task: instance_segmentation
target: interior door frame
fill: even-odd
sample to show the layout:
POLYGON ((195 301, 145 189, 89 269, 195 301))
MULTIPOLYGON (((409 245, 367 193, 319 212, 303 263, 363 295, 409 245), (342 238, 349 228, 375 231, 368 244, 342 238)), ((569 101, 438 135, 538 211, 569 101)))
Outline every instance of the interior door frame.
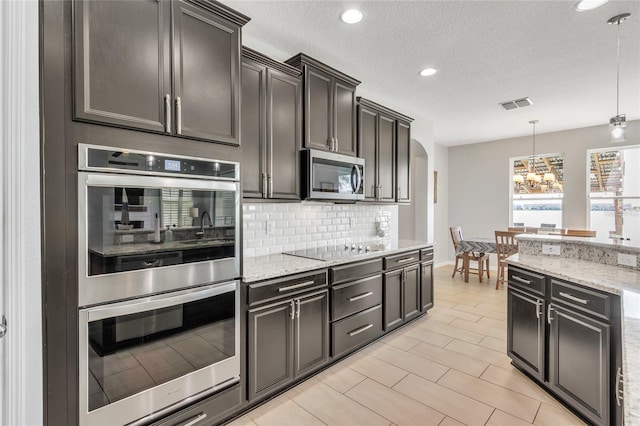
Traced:
POLYGON ((7 323, 7 333, 0 341, 0 424, 43 424, 43 366, 41 280, 41 258, 40 141, 39 40, 40 34, 39 15, 40 1, 0 2, 0 64, 0 193, 4 221, 0 229, 0 318, 5 315, 7 323))

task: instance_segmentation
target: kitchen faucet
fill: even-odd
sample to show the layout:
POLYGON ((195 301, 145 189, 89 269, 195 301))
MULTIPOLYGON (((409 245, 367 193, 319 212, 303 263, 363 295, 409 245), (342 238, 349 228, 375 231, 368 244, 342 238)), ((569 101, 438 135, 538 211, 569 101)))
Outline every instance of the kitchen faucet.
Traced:
POLYGON ((213 224, 211 218, 208 212, 206 210, 202 212, 201 218, 201 222, 200 231, 195 233, 197 234, 196 235, 202 237, 200 238, 204 239, 204 224, 205 214, 209 221, 209 226, 210 228, 213 224))

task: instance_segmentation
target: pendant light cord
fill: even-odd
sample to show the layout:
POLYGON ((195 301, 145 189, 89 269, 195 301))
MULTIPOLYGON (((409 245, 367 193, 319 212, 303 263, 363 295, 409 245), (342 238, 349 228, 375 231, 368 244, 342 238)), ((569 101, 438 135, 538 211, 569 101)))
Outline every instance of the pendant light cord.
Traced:
POLYGON ((616 116, 619 116, 619 100, 620 66, 620 25, 621 21, 618 21, 617 26, 617 80, 616 87, 617 85, 616 92, 616 116))

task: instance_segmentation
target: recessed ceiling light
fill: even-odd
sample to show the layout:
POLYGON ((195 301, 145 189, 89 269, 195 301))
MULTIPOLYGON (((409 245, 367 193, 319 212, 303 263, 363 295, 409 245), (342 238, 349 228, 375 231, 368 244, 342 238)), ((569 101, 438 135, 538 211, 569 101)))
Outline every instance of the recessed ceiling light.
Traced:
POLYGON ((348 9, 341 14, 340 19, 345 23, 350 24, 354 24, 359 22, 363 19, 363 15, 362 12, 356 9, 348 9))
POLYGON ((603 5, 609 1, 610 0, 579 0, 575 5, 575 10, 578 11, 583 11, 592 10, 597 8, 603 5))
POLYGON ((431 76, 437 73, 437 70, 434 68, 424 68, 418 73, 422 76, 431 76))

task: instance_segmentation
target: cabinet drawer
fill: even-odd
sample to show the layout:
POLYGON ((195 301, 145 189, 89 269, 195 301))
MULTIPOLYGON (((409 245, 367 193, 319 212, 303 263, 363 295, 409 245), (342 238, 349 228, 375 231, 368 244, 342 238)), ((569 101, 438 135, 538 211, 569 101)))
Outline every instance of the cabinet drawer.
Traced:
POLYGON ((434 251, 433 247, 429 247, 431 248, 422 249, 420 253, 420 260, 423 261, 433 261, 434 251))
POLYGON ((334 284, 342 282, 349 281, 370 275, 376 274, 382 272, 382 258, 375 259, 331 268, 329 273, 331 283, 334 284))
POLYGON ((561 303, 605 319, 611 320, 611 295, 573 284, 568 283, 551 278, 551 299, 552 301, 561 303))
POLYGON ((334 357, 342 355, 349 351, 372 341, 382 334, 382 308, 380 304, 374 307, 332 324, 332 354, 334 357))
POLYGON ((250 306, 260 302, 264 302, 281 298, 286 296, 293 295, 313 289, 320 288, 327 285, 327 278, 325 270, 321 272, 316 272, 309 274, 303 274, 291 276, 281 279, 249 284, 248 289, 248 302, 250 306))
POLYGON ((545 285, 545 276, 528 271, 526 271, 510 266, 508 268, 508 285, 516 287, 523 290, 533 292, 538 294, 544 296, 546 292, 545 285))
POLYGON ((419 261, 420 259, 420 252, 418 250, 397 254, 399 255, 388 256, 384 258, 384 270, 390 270, 400 268, 419 261))
POLYGON ((331 321, 336 320, 382 303, 382 275, 380 274, 374 276, 347 283, 332 287, 332 298, 331 321))

